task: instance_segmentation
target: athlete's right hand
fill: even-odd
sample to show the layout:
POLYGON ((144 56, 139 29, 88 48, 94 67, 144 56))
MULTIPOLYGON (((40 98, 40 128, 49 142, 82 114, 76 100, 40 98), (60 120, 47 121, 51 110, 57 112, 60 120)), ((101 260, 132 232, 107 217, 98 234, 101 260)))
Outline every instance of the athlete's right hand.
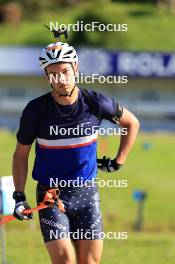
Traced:
POLYGON ((32 213, 28 214, 23 214, 23 211, 26 210, 31 209, 31 208, 28 204, 26 200, 26 197, 24 193, 23 192, 19 192, 15 191, 13 194, 13 198, 15 201, 16 202, 13 215, 19 220, 28 220, 33 219, 33 215, 32 213))

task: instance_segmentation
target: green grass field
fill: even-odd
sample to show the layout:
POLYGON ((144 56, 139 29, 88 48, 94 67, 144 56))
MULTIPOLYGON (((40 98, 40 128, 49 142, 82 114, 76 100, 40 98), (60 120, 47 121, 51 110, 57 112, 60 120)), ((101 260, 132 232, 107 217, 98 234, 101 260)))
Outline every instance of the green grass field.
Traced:
MULTIPOLYGON (((83 45, 87 45, 112 49, 132 50, 167 51, 174 51, 175 40, 174 27, 175 14, 165 9, 163 10, 158 9, 155 5, 134 3, 130 4, 114 2, 106 2, 99 7, 99 3, 95 3, 92 1, 88 3, 84 3, 68 8, 59 7, 51 10, 45 9, 38 13, 34 11, 31 15, 26 11, 20 26, 0 24, 0 45, 10 46, 13 45, 44 45, 53 41, 52 36, 44 27, 43 24, 49 24, 50 21, 57 22, 60 24, 64 24, 75 23, 77 20, 82 21, 98 21, 102 23, 124 24, 128 24, 128 32, 85 32, 85 39, 83 45)), ((78 35, 71 31, 69 41, 78 46, 81 35, 78 35)))
MULTIPOLYGON (((126 164, 121 171, 115 174, 107 175, 99 173, 98 177, 104 179, 128 179, 128 188, 100 188, 101 198, 101 203, 103 215, 105 232, 110 231, 122 232, 128 231, 128 240, 105 240, 102 264, 174 264, 175 254, 175 223, 174 196, 175 176, 174 161, 175 135, 167 134, 140 134, 136 143, 128 159, 126 164), (145 206, 143 231, 138 233, 133 229, 137 210, 137 205, 132 196, 133 190, 139 188, 148 192, 148 197, 145 206), (147 141, 150 145, 149 150, 144 150, 143 145, 147 141)), ((50 262, 45 249, 39 229, 37 216, 35 213, 35 220, 30 222, 14 222, 6 225, 7 258, 9 263, 20 264, 24 263, 29 264, 34 264, 39 262, 49 264, 50 262)), ((10 175, 12 156, 15 146, 15 135, 5 131, 0 131, 0 138, 1 151, 0 158, 1 162, 0 171, 0 175, 10 175)), ((107 154, 114 157, 118 144, 118 136, 114 137, 99 137, 99 155, 107 154)), ((31 178, 31 169, 34 156, 33 151, 30 160, 29 173, 26 191, 30 205, 35 206, 35 183, 31 178)))

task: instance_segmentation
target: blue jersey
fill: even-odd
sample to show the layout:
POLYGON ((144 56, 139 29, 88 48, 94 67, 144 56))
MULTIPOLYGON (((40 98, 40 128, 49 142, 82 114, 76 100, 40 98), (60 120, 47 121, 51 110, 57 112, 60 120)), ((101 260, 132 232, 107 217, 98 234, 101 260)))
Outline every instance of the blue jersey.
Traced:
POLYGON ((45 185, 50 185, 50 179, 54 179, 54 182, 62 180, 75 180, 77 179, 90 180, 96 176, 97 172, 96 152, 97 148, 98 127, 100 126, 102 119, 110 120, 111 118, 117 110, 118 104, 112 99, 99 93, 90 90, 89 93, 94 100, 94 107, 100 111, 100 117, 97 117, 93 112, 82 93, 81 89, 79 89, 78 98, 74 104, 68 105, 61 105, 56 103, 50 93, 41 96, 29 102, 23 111, 20 121, 20 125, 17 135, 18 142, 25 145, 32 144, 36 139, 36 144, 35 151, 36 155, 32 175, 34 179, 45 185))

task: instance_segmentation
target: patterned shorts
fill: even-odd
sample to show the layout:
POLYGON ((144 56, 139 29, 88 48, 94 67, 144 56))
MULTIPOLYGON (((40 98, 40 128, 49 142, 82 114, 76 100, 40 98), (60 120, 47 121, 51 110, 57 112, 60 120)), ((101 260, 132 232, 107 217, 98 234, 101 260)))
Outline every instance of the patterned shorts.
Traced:
MULTIPOLYGON (((102 219, 101 215, 99 195, 98 190, 96 186, 87 187, 86 185, 82 187, 68 187, 60 188, 60 197, 65 207, 65 213, 62 213, 56 206, 43 209, 39 211, 39 216, 40 226, 43 237, 45 243, 53 240, 69 238, 73 240, 92 239, 101 239, 100 235, 103 230, 102 219)), ((36 192, 37 194, 37 203, 41 202, 40 198, 46 187, 38 183, 36 192)))

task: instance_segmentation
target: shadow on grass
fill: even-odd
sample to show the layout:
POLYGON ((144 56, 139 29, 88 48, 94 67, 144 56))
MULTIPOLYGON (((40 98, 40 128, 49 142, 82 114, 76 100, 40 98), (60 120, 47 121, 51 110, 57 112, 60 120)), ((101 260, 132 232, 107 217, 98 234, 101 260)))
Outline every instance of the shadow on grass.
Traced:
POLYGON ((139 17, 152 16, 153 14, 154 13, 150 10, 135 10, 133 11, 132 11, 128 13, 130 15, 128 16, 135 17, 139 17))

